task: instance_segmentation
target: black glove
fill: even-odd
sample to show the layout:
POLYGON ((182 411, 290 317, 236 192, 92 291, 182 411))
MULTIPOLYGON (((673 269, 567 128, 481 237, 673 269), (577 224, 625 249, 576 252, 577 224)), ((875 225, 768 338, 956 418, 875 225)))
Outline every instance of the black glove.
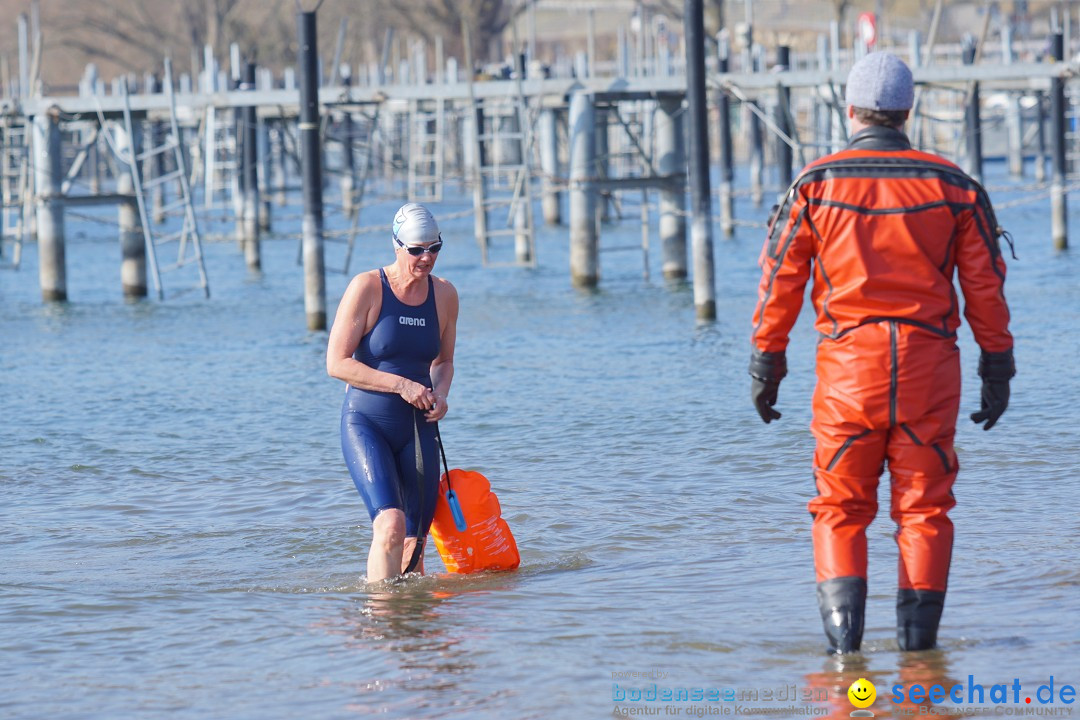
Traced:
POLYGON ((751 399, 758 413, 766 424, 781 417, 781 413, 773 408, 777 401, 779 383, 787 375, 786 356, 785 351, 771 352, 762 352, 755 348, 750 361, 749 372, 752 378, 751 391, 751 399))
POLYGON ((981 409, 970 416, 973 422, 978 424, 985 421, 984 430, 991 429, 1008 407, 1010 392, 1010 380, 1015 374, 1015 365, 1012 349, 1001 352, 992 352, 982 351, 979 364, 979 374, 983 381, 981 391, 981 409))

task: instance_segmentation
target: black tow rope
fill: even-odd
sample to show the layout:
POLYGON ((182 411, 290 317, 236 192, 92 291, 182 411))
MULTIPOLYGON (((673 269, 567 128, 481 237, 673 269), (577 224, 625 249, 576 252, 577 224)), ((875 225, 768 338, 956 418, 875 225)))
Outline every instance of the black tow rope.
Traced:
POLYGON ((417 529, 417 534, 415 546, 411 559, 402 574, 408 574, 416 568, 422 555, 426 538, 426 530, 422 532, 420 528, 423 518, 425 504, 424 481, 424 463, 416 416, 417 410, 413 409, 416 474, 417 491, 419 499, 418 508, 419 517, 414 518, 414 523, 417 529))
MULTIPOLYGON (((415 408, 414 410, 414 439, 416 463, 417 489, 420 500, 419 509, 420 517, 415 518, 415 524, 418 529, 417 541, 410 562, 402 574, 407 574, 413 571, 419 562, 426 540, 427 533, 425 530, 422 539, 419 532, 420 525, 423 519, 425 493, 424 488, 424 463, 420 441, 415 408)), ((449 468, 437 421, 434 428, 436 439, 446 476, 449 496, 453 498, 449 468)), ((459 523, 459 529, 464 530, 464 520, 459 523)), ((457 523, 457 513, 454 519, 457 523)))

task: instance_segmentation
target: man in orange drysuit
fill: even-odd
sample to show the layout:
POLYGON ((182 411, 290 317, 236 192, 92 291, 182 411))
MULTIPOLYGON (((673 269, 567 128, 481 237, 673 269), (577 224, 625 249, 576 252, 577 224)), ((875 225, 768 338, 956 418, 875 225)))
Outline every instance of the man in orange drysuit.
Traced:
POLYGON ((813 399, 814 471, 819 495, 810 502, 818 600, 831 651, 858 652, 862 638, 867 574, 866 529, 877 513, 877 484, 887 462, 891 477, 891 511, 899 550, 898 639, 902 651, 934 648, 946 589, 954 530, 946 512, 956 504, 951 491, 958 467, 953 442, 961 388, 960 358, 955 339, 960 320, 953 278, 957 271, 965 300, 964 313, 980 347, 981 409, 970 417, 988 431, 1006 409, 1014 367, 1008 308, 1003 292, 1005 266, 998 241, 1001 231, 983 187, 952 164, 937 156, 913 150, 902 128, 914 100, 910 69, 893 54, 873 52, 854 64, 848 79, 845 101, 853 135, 846 149, 812 163, 798 176, 775 213, 761 257, 762 275, 752 337, 752 400, 765 423, 781 416, 774 408, 780 380, 785 376, 788 336, 800 310, 807 280, 814 274, 812 296, 820 339, 817 351, 817 384, 813 399))

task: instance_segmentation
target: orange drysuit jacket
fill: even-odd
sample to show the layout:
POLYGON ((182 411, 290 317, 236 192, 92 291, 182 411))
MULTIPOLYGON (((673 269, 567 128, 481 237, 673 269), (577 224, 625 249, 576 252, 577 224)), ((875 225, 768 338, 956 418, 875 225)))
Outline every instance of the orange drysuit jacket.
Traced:
POLYGON ((965 301, 965 314, 979 346, 989 353, 1009 350, 1014 344, 1008 329, 1009 314, 1003 291, 1006 270, 997 238, 1002 234, 984 189, 953 164, 935 155, 912 150, 906 136, 900 131, 875 125, 856 134, 846 149, 813 162, 797 177, 772 219, 761 257, 762 274, 752 340, 758 351, 771 352, 786 350, 789 334, 802 306, 805 284, 813 271, 812 300, 817 313, 816 328, 827 338, 837 340, 856 327, 889 320, 917 327, 943 338, 953 338, 960 323, 958 303, 952 280, 957 270, 965 301))

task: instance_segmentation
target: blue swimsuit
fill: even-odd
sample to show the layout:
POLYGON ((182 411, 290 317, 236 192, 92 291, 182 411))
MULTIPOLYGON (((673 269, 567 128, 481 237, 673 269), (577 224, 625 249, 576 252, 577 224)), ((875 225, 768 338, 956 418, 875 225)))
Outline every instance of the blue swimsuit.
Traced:
MULTIPOLYGON (((406 536, 424 538, 434 516, 439 478, 439 468, 434 425, 425 421, 424 412, 409 404, 397 394, 365 390, 348 385, 342 409, 341 440, 344 457, 352 478, 368 509, 372 520, 385 508, 403 509, 406 520, 406 536), (418 435, 423 461, 423 477, 418 477, 416 443, 418 435)), ((433 282, 429 276, 427 298, 420 306, 410 306, 397 299, 384 272, 381 268, 382 301, 380 313, 373 329, 363 337, 352 357, 375 369, 403 376, 431 388, 430 365, 438 355, 441 343, 433 282)))

